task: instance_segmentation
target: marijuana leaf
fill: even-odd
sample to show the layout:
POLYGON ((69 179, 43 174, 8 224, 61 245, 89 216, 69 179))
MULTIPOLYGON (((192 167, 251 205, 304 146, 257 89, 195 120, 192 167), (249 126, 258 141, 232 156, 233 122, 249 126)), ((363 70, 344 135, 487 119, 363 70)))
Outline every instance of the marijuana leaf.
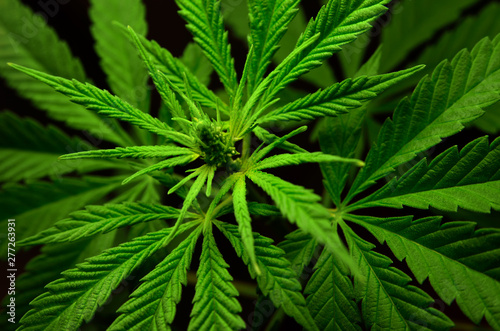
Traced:
POLYGON ((144 146, 120 147, 109 150, 103 150, 87 151, 68 154, 60 156, 60 159, 99 158, 166 158, 168 157, 185 155, 194 153, 190 149, 182 147, 166 145, 168 146, 144 146))
POLYGON ((281 68, 271 83, 263 98, 262 104, 265 104, 277 94, 280 90, 306 72, 320 65, 322 61, 336 52, 340 51, 342 46, 355 40, 356 36, 371 28, 369 23, 384 13, 388 9, 383 6, 389 2, 386 0, 374 0, 366 1, 344 0, 340 2, 334 1, 329 1, 320 11, 315 19, 310 21, 305 31, 301 36, 297 43, 296 48, 298 48, 310 38, 319 34, 318 38, 302 52, 298 53, 286 66, 281 68))
POLYGON ((305 188, 292 184, 268 173, 257 171, 249 171, 247 176, 273 198, 281 212, 293 223, 296 223, 299 228, 310 234, 321 243, 326 245, 330 250, 345 261, 350 261, 345 249, 338 236, 331 227, 330 214, 327 209, 318 203, 321 198, 305 188))
MULTIPOLYGON (((301 293, 301 286, 297 279, 289 261, 284 258, 284 252, 272 244, 272 240, 254 232, 254 241, 257 259, 262 275, 257 276, 257 281, 261 290, 264 295, 268 295, 276 307, 282 307, 287 314, 295 318, 297 322, 309 330, 318 330, 306 306, 305 300, 301 293)), ((237 253, 247 265, 250 265, 250 260, 242 243, 238 228, 235 226, 227 223, 215 222, 216 225, 231 243, 237 253)), ((255 278, 255 273, 253 268, 249 268, 250 274, 255 278)))
POLYGON ((403 99, 397 107, 392 121, 386 121, 380 133, 375 147, 371 149, 366 160, 366 165, 357 177, 347 197, 346 202, 381 178, 393 171, 395 167, 412 159, 416 154, 429 148, 440 142, 444 138, 459 132, 463 128, 463 124, 472 121, 484 113, 482 108, 492 104, 500 100, 500 63, 496 60, 500 53, 500 35, 491 42, 487 37, 478 43, 471 53, 466 50, 461 51, 450 64, 446 59, 438 66, 431 77, 423 77, 410 99, 403 99))
POLYGON ((204 238, 200 260, 200 267, 197 273, 198 280, 195 290, 195 296, 193 300, 194 305, 191 314, 191 318, 188 330, 237 330, 245 328, 245 323, 237 314, 241 312, 241 306, 235 297, 238 296, 238 292, 234 286, 230 283, 233 279, 227 270, 229 266, 224 260, 217 246, 210 227, 204 233, 204 238))
MULTIPOLYGON (((98 307, 104 304, 111 293, 128 275, 141 265, 144 261, 167 243, 167 238, 172 229, 168 228, 136 239, 105 251, 99 255, 89 259, 84 263, 77 266, 77 268, 65 271, 62 278, 47 285, 47 292, 35 299, 31 304, 33 308, 21 320, 20 330, 31 329, 77 329, 83 321, 89 321, 98 307)), ((190 223, 181 227, 181 233, 193 227, 196 223, 190 223)))
POLYGON ((141 0, 114 0, 105 2, 92 0, 89 14, 93 24, 91 30, 94 38, 96 42, 95 49, 101 59, 101 67, 107 75, 108 81, 112 91, 125 100, 145 111, 148 112, 147 78, 147 74, 135 52, 132 44, 124 37, 122 33, 112 22, 118 22, 122 24, 133 26, 140 35, 146 35, 147 31, 147 24, 145 18, 145 7, 141 0))
POLYGON ((376 327, 384 329, 409 329, 423 326, 430 329, 448 329, 454 325, 440 310, 428 307, 433 301, 429 295, 414 286, 408 285, 411 278, 401 271, 390 266, 392 261, 387 257, 372 250, 374 246, 362 239, 349 229, 345 233, 353 258, 358 264, 362 271, 362 275, 355 276, 354 285, 354 290, 358 299, 362 299, 362 315, 367 328, 376 327))
POLYGON ((57 162, 58 156, 70 150, 75 151, 91 148, 88 143, 78 138, 71 138, 57 128, 52 126, 44 127, 34 120, 21 118, 11 112, 7 111, 0 113, 0 149, 2 156, 0 163, 0 180, 4 182, 16 182, 23 179, 38 179, 46 176, 57 177, 76 170, 80 173, 85 173, 101 169, 121 167, 121 165, 105 161, 57 162))
POLYGON ((353 79, 348 79, 333 85, 328 88, 309 95, 272 111, 259 119, 259 123, 264 123, 272 121, 289 120, 311 120, 319 117, 330 116, 334 116, 345 112, 350 109, 360 107, 363 101, 367 101, 379 95, 389 88, 422 69, 422 65, 412 68, 397 72, 381 75, 369 77, 363 76, 353 79))
POLYGON ((237 78, 234 66, 234 59, 231 57, 230 46, 228 42, 227 32, 224 32, 224 27, 222 17, 220 13, 220 0, 195 0, 191 1, 183 0, 176 0, 176 2, 181 9, 180 14, 188 22, 187 26, 194 36, 194 40, 198 43, 203 50, 205 55, 209 59, 229 95, 234 96, 237 84, 237 78))
POLYGON ((459 152, 454 146, 438 156, 428 165, 425 158, 408 171, 399 179, 394 179, 379 190, 371 195, 351 205, 348 209, 353 210, 361 207, 380 206, 400 208, 404 205, 416 208, 426 209, 431 206, 444 211, 457 211, 458 207, 477 212, 489 213, 491 208, 500 209, 498 198, 500 194, 500 165, 494 161, 500 159, 500 138, 496 139, 490 147, 487 136, 471 142, 459 152))
MULTIPOLYGON (((34 235, 52 226, 55 222, 68 216, 71 212, 79 209, 88 204, 97 202, 108 193, 120 186, 120 180, 114 179, 110 177, 106 180, 96 177, 84 177, 81 179, 73 179, 67 178, 61 182, 48 183, 41 181, 32 182, 26 185, 14 185, 3 188, 0 192, 0 198, 1 214, 4 226, 6 226, 6 220, 10 218, 15 218, 19 234, 16 236, 18 241, 34 235), (35 217, 38 222, 32 222, 35 217)), ((4 241, 2 249, 6 250, 7 242, 4 241)))
POLYGON ((69 80, 43 73, 39 71, 12 64, 11 66, 43 82, 69 97, 72 102, 83 105, 89 109, 112 118, 117 118, 131 123, 158 135, 163 135, 179 142, 186 142, 182 134, 176 132, 166 124, 134 107, 117 97, 113 96, 109 92, 97 88, 89 84, 84 84, 75 80, 69 80))
MULTIPOLYGON (((147 40, 147 39, 139 35, 140 44, 143 45, 146 51, 151 58, 154 64, 159 71, 166 76, 171 83, 180 91, 187 95, 189 90, 194 101, 198 102, 202 105, 211 109, 217 109, 219 106, 221 111, 225 111, 227 107, 222 100, 218 97, 201 82, 191 71, 186 65, 176 58, 167 50, 158 45, 156 42, 147 40)), ((125 29, 123 25, 121 29, 125 29)))
POLYGON ((142 279, 142 283, 140 287, 132 293, 131 297, 124 305, 119 308, 118 312, 123 313, 111 325, 110 330, 154 328, 161 330, 166 328, 173 322, 176 312, 176 306, 181 298, 182 285, 186 285, 187 279, 187 270, 190 266, 196 243, 201 232, 200 226, 185 239, 152 271, 142 279))
MULTIPOLYGON (((98 233, 106 233, 118 228, 127 226, 156 220, 173 219, 179 217, 180 211, 172 207, 142 203, 126 203, 114 205, 110 204, 102 206, 86 206, 85 210, 75 212, 70 214, 69 218, 59 221, 51 228, 41 232, 35 236, 31 237, 19 242, 20 245, 33 245, 60 242, 74 241, 85 237, 92 236, 98 233)), ((196 218, 196 214, 187 214, 191 218, 196 218)))
POLYGON ((126 142, 115 122, 103 123, 99 116, 89 112, 79 105, 72 104, 65 98, 39 82, 29 79, 25 75, 11 69, 4 64, 13 61, 26 66, 51 73, 51 74, 84 81, 86 77, 81 62, 72 55, 66 42, 59 39, 55 31, 44 22, 42 17, 38 16, 30 9, 17 0, 5 0, 0 3, 0 72, 7 82, 23 96, 33 101, 35 105, 46 111, 50 117, 64 122, 69 126, 81 130, 87 130, 94 135, 124 146, 126 142))
POLYGON ((233 195, 234 213, 239 226, 240 235, 242 239, 246 252, 255 271, 259 275, 261 273, 256 259, 254 245, 254 241, 251 224, 251 218, 247 202, 245 177, 241 176, 234 184, 233 195))
POLYGON ((448 304, 455 300, 464 313, 473 321, 478 324, 484 315, 488 322, 495 328, 499 328, 500 314, 499 304, 500 292, 500 277, 497 266, 500 259, 498 252, 500 233, 497 229, 489 229, 475 230, 475 223, 469 222, 452 222, 441 224, 441 217, 430 217, 418 220, 412 222, 412 217, 391 218, 383 219, 349 215, 349 219, 365 227, 377 237, 380 242, 386 242, 399 260, 405 259, 420 284, 428 277, 431 284, 440 297, 448 304))
POLYGON ((249 43, 253 48, 253 52, 249 53, 251 57, 249 65, 249 71, 248 88, 250 94, 255 88, 261 82, 272 59, 279 47, 279 43, 286 32, 289 24, 295 16, 298 11, 298 0, 274 0, 270 1, 254 0, 250 0, 248 3, 250 22, 250 35, 249 43))
POLYGON ((349 276, 348 269, 340 264, 329 252, 323 251, 315 266, 315 271, 308 283, 304 291, 307 295, 307 305, 319 329, 324 330, 361 330, 360 326, 361 322, 361 315, 355 301, 353 286, 349 276))

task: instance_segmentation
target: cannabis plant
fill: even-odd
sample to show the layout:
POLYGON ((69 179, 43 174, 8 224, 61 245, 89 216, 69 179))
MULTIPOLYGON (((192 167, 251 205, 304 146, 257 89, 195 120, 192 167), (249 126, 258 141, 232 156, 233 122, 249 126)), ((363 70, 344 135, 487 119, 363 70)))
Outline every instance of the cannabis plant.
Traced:
MULTIPOLYGON (((500 140, 484 136, 440 142, 462 131, 467 124, 494 134, 500 128, 496 103, 500 100, 500 5, 467 0, 449 1, 329 0, 308 22, 299 0, 250 0, 243 2, 208 0, 174 0, 194 39, 179 58, 147 37, 144 4, 139 0, 90 0, 91 31, 107 82, 106 89, 93 85, 80 62, 42 19, 57 13, 64 1, 40 1, 41 17, 17 0, 0 1, 0 71, 7 84, 70 132, 22 116, 22 109, 0 113, 2 233, 7 230, 7 219, 16 219, 16 254, 31 254, 33 245, 43 245, 15 283, 16 324, 5 322, 4 327, 22 330, 75 330, 79 328, 119 330, 230 330, 290 327, 310 330, 413 329, 446 330, 455 324, 445 313, 451 303, 474 323, 485 323, 500 331, 500 232, 487 224, 487 213, 497 217, 500 206, 500 140), (233 44, 249 43, 246 58, 233 59, 230 38, 233 44), (315 175, 296 176, 320 167, 324 186, 315 175), (190 314, 185 314, 180 297, 192 299, 190 314), (392 20, 380 33, 383 16, 392 20), (295 174, 287 177, 283 167, 295 174), (389 117, 379 125, 377 118, 389 117)), ((2 256, 7 256, 7 240, 2 241, 2 256)))

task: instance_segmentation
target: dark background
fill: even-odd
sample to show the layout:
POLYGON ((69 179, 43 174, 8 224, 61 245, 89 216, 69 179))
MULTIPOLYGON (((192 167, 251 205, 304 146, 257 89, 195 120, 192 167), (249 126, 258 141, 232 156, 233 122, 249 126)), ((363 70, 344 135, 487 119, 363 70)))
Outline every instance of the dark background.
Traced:
MULTIPOLYGON (((88 15, 89 2, 85 0, 74 0, 59 6, 59 13, 48 20, 48 24, 55 28, 61 38, 67 41, 74 55, 81 59, 87 74, 98 87, 108 88, 105 77, 99 65, 99 59, 94 50, 92 37, 90 33, 90 21, 88 15)), ((177 14, 177 8, 173 0, 159 1, 145 0, 149 29, 148 38, 158 41, 160 45, 168 49, 176 56, 180 56, 186 44, 193 39, 184 26, 184 22, 177 14)), ((0 78, 0 110, 9 109, 23 116, 34 117, 46 124, 56 124, 62 127, 59 123, 46 117, 44 113, 34 108, 30 102, 18 96, 16 91, 6 86, 5 81, 0 78)), ((321 194, 321 174, 317 166, 305 166, 299 171, 293 169, 279 172, 280 176, 291 181, 314 189, 321 194)), ((187 328, 193 293, 193 286, 188 286, 184 291, 175 322, 181 330, 187 328)), ((246 272, 247 268, 243 265, 231 249, 222 250, 226 260, 231 266, 230 271, 235 279, 251 284, 251 280, 246 272)), ((477 137, 485 134, 472 128, 443 143, 435 153, 457 144, 461 146, 477 137)), ((233 37, 230 32, 230 39, 239 74, 243 65, 247 50, 245 42, 233 37)), ((459 324, 461 330, 474 330, 473 326, 463 315, 454 302, 451 307, 444 307, 444 312, 459 324)), ((282 234, 276 236, 272 224, 265 222, 256 225, 256 230, 279 241, 282 234)), ((308 17, 314 16, 320 6, 318 1, 306 0, 302 3, 308 17)), ((244 309, 242 316, 245 320, 253 308, 254 298, 240 298, 244 309)), ((411 275, 405 263, 398 262, 385 245, 377 250, 388 255, 394 261, 396 266, 411 275)), ((100 330, 114 318, 98 315, 92 323, 100 330)), ((335 57, 329 60, 338 78, 342 78, 342 71, 335 57)), ((312 144, 306 138, 298 141, 303 146, 307 146, 309 150, 318 150, 318 145, 312 144)), ((478 1, 476 6, 469 9, 464 15, 477 11, 490 1, 478 1)), ((38 1, 22 1, 32 7, 34 11, 42 11, 38 1)), ((297 325, 287 318, 282 329, 297 329, 297 325)), ((426 280, 423 287, 432 297, 438 298, 426 280)), ((302 82, 294 85, 313 92, 314 87, 302 82)), ((445 30, 453 28, 453 24, 438 32, 429 42, 436 40, 445 30)), ((373 38, 368 55, 374 51, 378 42, 377 38, 373 38)), ((220 85, 214 75, 210 88, 216 88, 220 85)), ((194 255, 191 271, 196 269, 196 260, 199 255, 194 255)), ((140 276, 131 281, 131 287, 137 286, 140 276)), ((21 256, 25 261, 37 251, 21 256)), ((408 61, 418 55, 418 49, 409 56, 408 61)), ((390 17, 390 13, 380 20, 386 23, 390 17)), ((78 131, 69 129, 65 131, 78 135, 78 131)), ((118 305, 119 295, 111 306, 118 305)), ((376 216, 380 212, 376 210, 369 211, 376 216)), ((222 242, 223 238, 216 236, 218 241, 222 242)), ((417 215, 422 212, 414 211, 417 215)), ((405 210, 404 215, 410 212, 405 210)), ((241 5, 246 5, 244 0, 241 5)), ((230 248, 228 242, 226 247, 230 248)))

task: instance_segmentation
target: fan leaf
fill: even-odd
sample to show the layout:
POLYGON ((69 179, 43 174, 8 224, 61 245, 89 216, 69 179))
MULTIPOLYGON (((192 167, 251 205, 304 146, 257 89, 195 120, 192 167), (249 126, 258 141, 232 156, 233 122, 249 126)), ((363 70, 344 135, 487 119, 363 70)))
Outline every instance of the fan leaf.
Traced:
POLYGON ((25 179, 37 179, 47 176, 60 178, 64 174, 75 171, 82 173, 122 166, 113 162, 88 160, 79 162, 58 162, 59 155, 72 151, 86 150, 92 148, 88 143, 78 138, 71 138, 55 127, 51 126, 44 127, 36 121, 28 118, 21 118, 11 112, 7 111, 0 113, 0 151, 2 155, 0 162, 0 182, 15 182, 25 179))
MULTIPOLYGON (((30 303, 34 307, 21 320, 20 330, 32 329, 59 330, 77 329, 82 322, 90 320, 99 306, 103 305, 116 287, 123 281, 148 258, 164 246, 172 229, 169 228, 144 236, 105 251, 99 255, 89 259, 75 268, 65 271, 63 277, 47 285, 47 291, 30 303)), ((182 232, 192 228, 195 222, 180 227, 182 232)))
POLYGON ((361 315, 355 301, 354 291, 352 282, 350 278, 348 269, 339 264, 329 252, 323 251, 314 268, 315 272, 311 277, 304 291, 307 296, 307 305, 319 329, 324 330, 361 330, 361 315))
MULTIPOLYGON (((256 278, 262 293, 270 298, 275 306, 278 308, 282 307, 286 314, 292 317, 300 324, 308 330, 318 330, 309 312, 306 307, 306 302, 301 292, 302 288, 288 260, 284 257, 285 253, 280 249, 272 244, 272 240, 254 232, 254 241, 257 260, 261 271, 263 275, 257 276, 252 268, 249 267, 249 271, 252 277, 256 278)), ((215 222, 220 231, 228 238, 237 253, 247 265, 251 265, 249 257, 242 243, 242 239, 239 233, 238 227, 227 223, 215 222)))
POLYGON ((89 13, 92 23, 91 32, 96 42, 95 49, 101 60, 100 64, 107 76, 107 81, 113 92, 121 98, 147 112, 148 100, 147 74, 137 54, 134 47, 113 22, 132 26, 138 34, 143 35, 147 34, 146 11, 142 0, 116 0, 106 1, 92 0, 89 13))
POLYGON ((431 77, 423 77, 410 99, 403 99, 398 106, 392 120, 387 120, 381 130, 376 144, 370 151, 366 160, 366 167, 362 169, 350 190, 347 201, 362 191, 373 185, 375 181, 393 172, 396 167, 411 160, 420 152, 424 151, 437 144, 444 138, 453 135, 463 129, 463 124, 472 121, 484 113, 483 108, 500 100, 500 43, 500 35, 492 41, 487 37, 478 43, 470 54, 466 49, 460 52, 451 63, 445 60, 438 66, 431 77))
POLYGON ((331 0, 324 6, 323 6, 315 19, 310 21, 297 43, 296 48, 307 42, 308 39, 319 34, 318 38, 304 50, 296 55, 285 67, 280 68, 280 70, 273 79, 264 95, 262 104, 265 104, 274 98, 279 91, 305 73, 321 65, 322 62, 333 54, 340 51, 342 46, 355 40, 357 36, 371 28, 370 22, 374 20, 385 12, 387 9, 384 5, 388 3, 388 0, 349 0, 335 1, 331 0))
POLYGON ((475 223, 469 222, 452 222, 441 224, 441 217, 430 217, 413 221, 411 217, 406 217, 382 219, 369 217, 355 216, 349 216, 349 219, 363 226, 376 236, 381 243, 386 242, 398 259, 405 260, 419 282, 422 283, 428 278, 435 291, 447 304, 451 304, 454 299, 463 312, 475 323, 479 323, 484 316, 494 329, 500 329, 500 271, 498 267, 500 260, 500 233, 498 229, 487 229, 475 230, 475 223))
POLYGON ((298 6, 299 0, 273 0, 269 1, 259 0, 248 1, 250 28, 250 38, 249 42, 254 51, 250 54, 248 87, 249 93, 253 92, 254 88, 261 82, 271 62, 279 47, 279 43, 285 34, 289 24, 298 12, 298 6))
POLYGON ((115 96, 111 95, 108 91, 100 89, 90 84, 84 84, 75 80, 69 80, 59 77, 54 76, 35 70, 13 64, 9 65, 24 73, 47 84, 61 93, 69 97, 72 102, 85 106, 87 109, 95 111, 100 114, 113 118, 117 118, 130 123, 153 133, 164 136, 180 143, 184 140, 178 141, 176 132, 165 123, 139 110, 128 103, 115 96))
POLYGON ((404 205, 416 208, 426 209, 432 207, 445 211, 456 211, 460 208, 476 212, 490 213, 491 208, 500 210, 500 165, 498 161, 500 157, 500 138, 498 138, 490 145, 487 137, 475 139, 460 151, 454 146, 438 156, 429 164, 424 159, 409 170, 399 179, 394 179, 379 190, 371 195, 350 206, 349 210, 378 206, 400 208, 404 205))
POLYGON ((245 177, 241 176, 234 185, 233 190, 233 197, 234 213, 239 226, 240 235, 242 239, 246 252, 248 255, 256 273, 261 274, 256 260, 254 244, 254 238, 252 233, 251 218, 246 197, 247 190, 246 189, 245 177))
MULTIPOLYGON (((63 181, 50 183, 46 182, 33 182, 26 185, 13 185, 3 188, 0 192, 0 204, 1 226, 7 227, 7 219, 11 218, 16 219, 16 239, 19 241, 34 235, 50 227, 57 221, 65 218, 72 212, 92 203, 96 203, 107 194, 120 186, 120 178, 109 177, 105 179, 101 178, 84 177, 83 179, 73 179, 65 178, 63 181)), ((7 241, 3 241, 2 250, 7 250, 7 241)))
POLYGON ((181 298, 182 286, 187 284, 187 271, 190 266, 193 253, 202 228, 203 227, 199 226, 173 250, 168 255, 163 261, 158 264, 154 270, 150 272, 142 279, 142 284, 131 295, 130 299, 118 309, 118 313, 123 313, 114 321, 108 330, 142 330, 146 329, 157 330, 169 330, 169 325, 173 322, 176 312, 176 306, 179 302, 181 298))
POLYGON ((436 309, 428 307, 435 301, 428 294, 414 286, 407 285, 412 279, 400 270, 390 266, 392 261, 387 257, 373 251, 374 246, 362 239, 349 229, 344 232, 353 257, 358 264, 361 273, 354 280, 354 290, 357 300, 361 300, 361 311, 366 328, 373 328, 391 330, 407 330, 425 328, 432 330, 445 330, 450 328, 454 325, 444 314, 436 309))
POLYGON ((238 314, 242 309, 238 301, 235 297, 238 296, 238 291, 231 283, 233 279, 227 270, 229 266, 224 260, 218 248, 212 233, 211 226, 204 233, 204 237, 200 262, 200 266, 197 272, 197 281, 193 301, 194 305, 191 314, 191 319, 187 330, 240 330, 245 328, 245 323, 238 314))
POLYGON ((288 218, 290 222, 294 223, 305 232, 310 234, 319 242, 326 245, 330 251, 347 263, 351 266, 350 259, 346 250, 338 235, 332 227, 330 220, 331 216, 328 210, 317 202, 321 199, 311 191, 283 180, 273 175, 259 171, 250 171, 246 175, 256 184, 263 189, 266 193, 270 195, 284 216, 288 218))
POLYGON ((85 81, 86 77, 81 62, 72 55, 66 42, 60 40, 55 31, 46 23, 42 17, 36 14, 28 7, 24 5, 18 0, 2 0, 0 4, 0 75, 5 78, 8 84, 22 96, 29 99, 38 107, 47 112, 48 116, 60 121, 64 121, 69 127, 90 132, 97 139, 104 139, 124 146, 126 142, 121 135, 120 131, 115 129, 117 124, 113 121, 104 122, 97 114, 88 111, 79 105, 73 104, 66 98, 60 95, 42 83, 31 79, 7 66, 7 62, 14 62, 55 75, 85 81))
POLYGON ((259 123, 275 121, 290 121, 311 120, 322 117, 329 116, 336 116, 346 112, 350 109, 361 107, 362 103, 370 100, 378 96, 386 90, 422 69, 424 66, 416 66, 416 67, 392 73, 375 76, 363 76, 352 79, 347 79, 341 82, 297 100, 282 107, 272 111, 259 119, 259 123))
MULTIPOLYGON (((69 215, 69 217, 58 222, 52 227, 34 236, 19 242, 20 245, 32 245, 73 241, 100 233, 106 233, 118 228, 157 220, 176 219, 179 215, 179 210, 173 207, 143 203, 126 203, 122 204, 108 204, 101 206, 86 206, 84 210, 74 212, 69 215)), ((187 214, 191 218, 196 218, 195 214, 187 214)))
POLYGON ((222 16, 220 10, 220 0, 175 0, 180 9, 180 14, 186 20, 188 29, 192 32, 194 39, 202 49, 214 68, 229 95, 233 97, 237 87, 237 77, 234 65, 234 60, 231 55, 230 46, 228 42, 228 35, 225 31, 222 16))

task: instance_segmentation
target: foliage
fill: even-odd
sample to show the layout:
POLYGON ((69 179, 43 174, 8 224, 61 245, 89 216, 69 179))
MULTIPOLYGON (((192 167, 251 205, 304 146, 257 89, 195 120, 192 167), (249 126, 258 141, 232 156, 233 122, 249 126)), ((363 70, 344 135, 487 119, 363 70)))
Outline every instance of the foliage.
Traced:
MULTIPOLYGON (((2 329, 37 330, 76 330, 85 325, 112 330, 168 330, 186 327, 190 330, 267 330, 289 322, 308 330, 415 329, 448 330, 456 324, 439 306, 455 304, 470 321, 500 330, 500 231, 470 222, 500 213, 500 138, 481 136, 465 126, 476 126, 490 133, 500 131, 495 115, 500 99, 500 40, 497 3, 474 5, 474 1, 450 1, 328 0, 306 24, 304 6, 315 7, 296 0, 246 0, 229 19, 222 14, 236 8, 222 0, 174 0, 194 40, 180 58, 147 37, 146 6, 141 0, 90 0, 91 32, 109 90, 91 82, 79 61, 51 27, 43 23, 29 39, 19 22, 34 15, 20 0, 7 0, 0 2, 0 73, 9 86, 45 113, 51 124, 20 116, 18 109, 0 112, 0 200, 2 229, 7 229, 7 219, 16 218, 17 250, 43 245, 18 282, 20 325, 4 324, 2 329), (383 29, 380 46, 374 41, 363 44, 382 15, 392 15, 391 23, 383 29), (300 175, 308 163, 321 169, 317 176, 288 176, 279 172, 287 166, 300 175), (183 287, 193 287, 191 314, 183 312, 183 287), (238 53, 236 36, 249 43, 245 59, 232 56, 238 53), (478 137, 460 140, 463 129, 478 137), (305 78, 310 89, 302 91, 298 79, 305 78), (339 81, 325 85, 325 77, 336 77, 339 81), (323 186, 310 182, 323 176, 323 186), (383 124, 378 124, 379 115, 388 115, 383 124), (106 326, 99 323, 102 316, 110 319, 106 326), (129 291, 119 296, 120 287, 127 286, 129 291), (310 188, 297 184, 305 178, 310 188), (66 125, 67 133, 54 124, 66 125), (314 150, 317 139, 322 151, 314 150), (254 312, 245 311, 253 303, 254 312)), ((7 242, 0 246, 7 257, 7 242)))

